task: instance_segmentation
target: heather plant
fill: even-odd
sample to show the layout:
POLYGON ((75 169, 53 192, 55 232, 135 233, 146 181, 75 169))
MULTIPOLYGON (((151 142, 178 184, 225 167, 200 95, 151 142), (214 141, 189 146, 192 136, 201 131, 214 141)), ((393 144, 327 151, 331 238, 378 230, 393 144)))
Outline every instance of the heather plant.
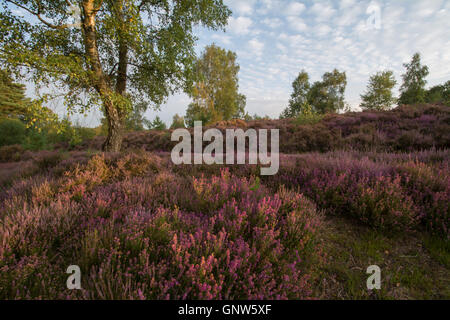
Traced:
POLYGON ((0 243, 0 298, 117 299, 292 299, 311 297, 309 265, 318 253, 318 247, 315 239, 322 219, 312 202, 300 194, 284 188, 273 194, 256 178, 239 178, 226 169, 217 175, 196 178, 179 175, 161 167, 163 160, 153 155, 144 153, 135 155, 95 155, 88 161, 61 175, 54 173, 62 163, 50 167, 37 179, 19 180, 8 190, 1 208, 0 243), (72 264, 78 264, 82 271, 82 291, 69 291, 65 289, 65 269, 72 264), (135 166, 148 163, 148 171, 137 171, 135 166))
POLYGON ((431 166, 417 160, 400 164, 398 169, 403 178, 405 187, 420 210, 421 214, 421 221, 429 231, 449 237, 450 213, 450 170, 448 161, 443 162, 442 166, 431 166))
POLYGON ((0 147, 0 162, 13 162, 21 160, 21 156, 24 151, 21 145, 15 144, 16 145, 11 145, 0 147))
POLYGON ((47 170, 59 164, 63 157, 63 156, 60 152, 54 151, 43 151, 39 153, 38 153, 36 157, 35 156, 35 161, 37 165, 40 170, 47 170))
POLYGON ((157 158, 150 154, 143 151, 135 151, 127 154, 119 159, 116 163, 116 170, 115 175, 122 177, 133 177, 145 175, 148 171, 152 171, 154 173, 159 172, 161 168, 161 160, 157 158))
POLYGON ((360 181, 358 188, 358 193, 355 199, 351 199, 352 203, 351 209, 354 215, 358 216, 360 220, 380 230, 387 230, 390 232, 405 232, 410 231, 416 227, 418 217, 417 208, 412 200, 403 190, 399 176, 395 177, 389 177, 381 176, 372 183, 364 180, 360 181))
POLYGON ((325 154, 309 154, 297 156, 287 156, 281 158, 281 168, 279 174, 273 178, 263 182, 269 187, 276 190, 281 184, 298 191, 312 199, 318 207, 325 210, 330 214, 348 216, 377 229, 395 232, 401 232, 420 229, 422 225, 432 232, 444 237, 448 237, 449 213, 449 186, 448 152, 434 151, 429 151, 416 154, 392 154, 345 152, 336 152, 325 154), (430 163, 428 164, 417 162, 416 158, 430 163))

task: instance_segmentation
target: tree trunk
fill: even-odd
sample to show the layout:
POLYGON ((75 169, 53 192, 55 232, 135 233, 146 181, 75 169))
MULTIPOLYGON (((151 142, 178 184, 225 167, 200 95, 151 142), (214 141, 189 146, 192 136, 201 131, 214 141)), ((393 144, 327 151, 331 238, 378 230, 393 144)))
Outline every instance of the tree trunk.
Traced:
POLYGON ((125 117, 121 108, 112 101, 113 95, 118 94, 123 96, 125 94, 127 77, 126 79, 127 52, 125 43, 121 42, 121 47, 119 51, 119 77, 115 93, 103 71, 101 64, 97 45, 96 24, 96 14, 100 7, 96 8, 94 4, 95 0, 84 0, 82 3, 82 28, 84 35, 84 42, 86 53, 91 68, 92 74, 91 74, 93 85, 103 101, 106 116, 108 123, 108 135, 103 147, 103 151, 114 152, 119 152, 121 148, 123 137, 123 130, 125 117))
POLYGON ((108 125, 108 135, 102 147, 103 151, 108 152, 120 152, 123 139, 123 122, 119 120, 107 117, 108 125))

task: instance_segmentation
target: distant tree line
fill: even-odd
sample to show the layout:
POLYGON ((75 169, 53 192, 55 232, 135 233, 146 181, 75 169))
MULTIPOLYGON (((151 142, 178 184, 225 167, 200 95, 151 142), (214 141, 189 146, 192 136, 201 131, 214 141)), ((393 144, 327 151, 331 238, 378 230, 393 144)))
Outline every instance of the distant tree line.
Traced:
MULTIPOLYGON (((442 103, 450 106, 450 80, 444 84, 435 86, 427 90, 425 87, 427 83, 425 78, 429 75, 429 70, 427 66, 422 65, 420 54, 416 53, 413 57, 410 63, 404 64, 406 71, 402 76, 403 83, 400 89, 400 95, 397 99, 392 92, 397 83, 392 70, 388 70, 384 71, 380 71, 370 77, 368 85, 365 93, 361 95, 361 102, 360 107, 364 110, 388 110, 395 104, 442 103)), ((310 85, 308 72, 302 70, 292 84, 293 91, 290 98, 288 107, 281 113, 280 118, 286 118, 305 117, 314 114, 321 115, 332 112, 344 111, 347 105, 344 100, 344 95, 347 83, 345 72, 334 71, 323 75, 322 80, 310 85)))

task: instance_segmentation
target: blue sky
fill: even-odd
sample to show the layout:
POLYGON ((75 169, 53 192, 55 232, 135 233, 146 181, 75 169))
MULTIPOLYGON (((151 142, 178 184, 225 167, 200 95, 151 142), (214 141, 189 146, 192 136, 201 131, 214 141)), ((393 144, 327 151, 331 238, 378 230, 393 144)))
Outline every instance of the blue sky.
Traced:
MULTIPOLYGON (((347 102, 357 111, 360 94, 364 92, 369 76, 379 70, 393 70, 399 84, 404 70, 402 64, 409 61, 415 52, 420 52, 424 63, 430 67, 428 86, 442 83, 450 79, 450 1, 442 0, 420 0, 364 1, 352 0, 334 1, 328 0, 316 1, 260 0, 224 0, 233 11, 226 32, 198 29, 196 32, 199 39, 196 49, 199 54, 206 45, 213 43, 236 52, 241 69, 239 75, 240 91, 247 96, 247 111, 251 114, 267 115, 277 117, 288 102, 291 91, 291 83, 303 68, 309 73, 312 81, 320 80, 322 74, 335 68, 347 72, 348 84, 346 94, 347 102)), ((169 98, 160 112, 148 111, 146 117, 151 120, 158 114, 169 126, 175 112, 183 116, 190 101, 184 94, 178 94, 169 98)), ((98 117, 94 114, 82 121, 89 125, 95 125, 98 117)))
MULTIPOLYGON (((313 81, 320 80, 322 74, 335 68, 346 71, 348 82, 346 93, 347 102, 357 111, 361 94, 365 90, 369 76, 379 70, 393 70, 398 82, 401 83, 401 75, 404 71, 402 64, 409 61, 415 52, 421 52, 423 62, 429 66, 430 72, 428 79, 429 86, 445 82, 450 79, 450 1, 440 0, 426 0, 360 1, 354 0, 332 1, 242 0, 225 0, 226 4, 232 9, 233 13, 225 33, 199 30, 197 50, 199 54, 205 46, 213 42, 223 47, 236 52, 241 69, 239 75, 241 92, 247 96, 247 111, 251 114, 268 115, 276 118, 288 102, 291 91, 291 83, 303 68, 309 73, 313 81)), ((185 95, 177 95, 170 98, 160 113, 148 112, 147 117, 152 118, 157 114, 169 124, 174 113, 184 114, 189 101, 185 95)))

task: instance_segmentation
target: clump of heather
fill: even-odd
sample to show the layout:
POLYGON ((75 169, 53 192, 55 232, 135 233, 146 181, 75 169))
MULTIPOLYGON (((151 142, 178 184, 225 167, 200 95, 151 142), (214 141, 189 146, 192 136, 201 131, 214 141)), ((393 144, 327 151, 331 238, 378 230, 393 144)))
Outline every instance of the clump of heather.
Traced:
POLYGON ((449 169, 450 157, 448 151, 431 151, 414 154, 394 154, 350 152, 341 151, 324 154, 312 154, 285 156, 281 158, 282 165, 277 176, 265 179, 265 184, 272 188, 277 188, 281 184, 300 192, 312 199, 318 207, 325 210, 331 214, 347 216, 358 220, 375 228, 395 232, 402 232, 425 227, 429 231, 443 237, 449 237, 450 213, 450 182, 449 169))
POLYGON ((404 192, 400 181, 400 177, 390 177, 380 176, 372 182, 363 179, 358 184, 358 191, 355 198, 351 200, 351 210, 354 216, 358 217, 362 221, 378 229, 400 232, 401 231, 409 231, 416 227, 418 219, 418 214, 417 209, 411 197, 404 192))
POLYGON ((297 299, 311 297, 309 265, 316 256, 318 249, 315 239, 322 219, 312 202, 300 194, 282 187, 275 192, 265 188, 257 178, 240 178, 223 169, 218 175, 191 177, 180 176, 170 170, 158 156, 142 152, 128 155, 93 155, 87 163, 69 167, 67 172, 60 174, 63 159, 51 163, 39 179, 16 184, 7 194, 0 217, 0 298, 17 299, 36 299, 43 298, 74 299, 297 299), (66 289, 66 270, 69 265, 79 265, 82 272, 82 291, 70 291, 66 289))
POLYGON ((450 236, 449 228, 450 226, 450 162, 446 161, 439 165, 431 166, 423 162, 417 161, 410 161, 403 164, 399 165, 398 169, 403 178, 403 183, 408 193, 414 200, 419 208, 422 223, 428 231, 437 234, 450 236))

